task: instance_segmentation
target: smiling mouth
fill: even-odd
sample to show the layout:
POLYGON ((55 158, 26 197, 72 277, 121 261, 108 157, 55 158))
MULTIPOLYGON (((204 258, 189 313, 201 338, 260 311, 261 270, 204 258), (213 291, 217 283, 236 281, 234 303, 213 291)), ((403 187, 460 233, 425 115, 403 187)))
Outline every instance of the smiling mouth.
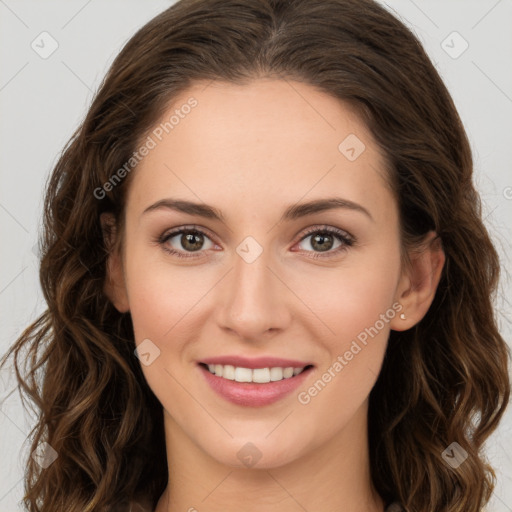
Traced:
POLYGON ((239 383, 255 383, 262 384, 284 380, 293 378, 314 366, 312 365, 307 365, 303 367, 276 367, 254 368, 254 369, 229 365, 199 363, 199 365, 206 369, 212 374, 218 377, 228 380, 235 381, 239 383))

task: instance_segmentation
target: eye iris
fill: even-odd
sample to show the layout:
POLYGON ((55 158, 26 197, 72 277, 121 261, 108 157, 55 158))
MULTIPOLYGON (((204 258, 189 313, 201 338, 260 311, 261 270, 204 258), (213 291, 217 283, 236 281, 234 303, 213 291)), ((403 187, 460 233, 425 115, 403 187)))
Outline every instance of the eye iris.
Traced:
POLYGON ((317 248, 321 251, 326 251, 332 248, 333 239, 332 235, 326 234, 316 234, 316 235, 312 237, 311 244, 313 248, 317 248), (319 246, 315 247, 315 246, 318 242, 319 246), (327 238, 328 242, 326 244, 325 241, 327 238))
POLYGON ((203 236, 199 233, 187 233, 182 235, 181 240, 182 246, 186 249, 191 251, 195 251, 200 249, 203 243, 203 236), (194 246, 194 241, 196 243, 194 246))

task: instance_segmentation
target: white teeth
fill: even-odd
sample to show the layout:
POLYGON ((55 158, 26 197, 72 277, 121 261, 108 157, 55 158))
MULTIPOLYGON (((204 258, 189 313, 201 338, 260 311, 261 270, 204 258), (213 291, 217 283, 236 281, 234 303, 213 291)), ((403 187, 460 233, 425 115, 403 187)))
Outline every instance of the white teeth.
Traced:
POLYGON ((283 377, 285 378, 289 378, 293 376, 294 369, 291 367, 285 367, 283 371, 283 377))
POLYGON ((235 371, 235 367, 231 365, 224 365, 223 370, 222 377, 229 380, 235 380, 236 375, 235 371))
POLYGON ((264 368, 260 369, 253 369, 252 381, 258 383, 266 383, 270 382, 270 372, 269 368, 264 368))
MULTIPOLYGON (((252 370, 250 369, 240 367, 236 367, 235 370, 235 381, 240 382, 251 382, 252 380, 252 370)), ((216 370, 216 375, 220 375, 217 372, 216 370)))
POLYGON ((304 370, 304 368, 298 367, 283 367, 262 368, 252 369, 241 367, 235 367, 231 365, 209 364, 208 368, 211 373, 229 380, 234 380, 238 382, 242 382, 265 383, 277 381, 290 378, 299 374, 304 370))
POLYGON ((270 369, 270 380, 273 381, 278 381, 283 379, 283 369, 279 367, 274 367, 270 369))

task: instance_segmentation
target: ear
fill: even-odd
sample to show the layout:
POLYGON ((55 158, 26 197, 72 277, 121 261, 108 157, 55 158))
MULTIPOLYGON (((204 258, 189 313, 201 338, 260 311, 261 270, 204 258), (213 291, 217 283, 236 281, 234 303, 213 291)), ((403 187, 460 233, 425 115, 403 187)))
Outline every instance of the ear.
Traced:
POLYGON ((106 267, 106 273, 104 285, 104 292, 115 307, 121 313, 125 313, 129 311, 129 304, 124 274, 119 240, 117 240, 117 233, 115 217, 112 213, 107 212, 100 215, 100 219, 104 240, 105 246, 109 254, 106 267))
POLYGON ((409 263, 403 272, 398 285, 395 300, 400 303, 403 307, 390 323, 391 329, 398 331, 406 330, 417 324, 424 317, 433 301, 440 279, 445 260, 445 256, 440 239, 435 232, 431 231, 426 236, 420 247, 409 252, 409 263))

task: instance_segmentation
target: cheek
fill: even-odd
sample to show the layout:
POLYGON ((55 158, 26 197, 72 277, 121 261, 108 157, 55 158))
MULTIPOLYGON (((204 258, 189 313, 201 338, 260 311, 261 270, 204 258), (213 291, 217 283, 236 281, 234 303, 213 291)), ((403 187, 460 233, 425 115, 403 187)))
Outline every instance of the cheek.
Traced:
MULTIPOLYGON (((341 304, 336 323, 332 323, 336 334, 322 343, 327 350, 327 356, 315 371, 314 377, 297 394, 298 411, 300 415, 302 432, 313 433, 318 432, 318 424, 322 425, 322 431, 318 439, 314 435, 310 440, 313 444, 333 436, 351 422, 352 417, 367 403, 368 397, 378 377, 386 351, 389 334, 389 323, 381 319, 380 315, 388 313, 388 318, 395 314, 394 309, 384 307, 384 301, 379 301, 374 298, 346 307, 341 304)), ((298 428, 295 435, 302 435, 298 428)))
MULTIPOLYGON (((350 338, 354 338, 378 322, 382 315, 392 316, 395 311, 392 307, 396 283, 396 279, 393 273, 383 274, 374 274, 370 269, 365 272, 352 273, 344 279, 343 285, 339 287, 333 300, 332 310, 335 317, 335 329, 341 341, 350 338)), ((377 324, 382 329, 381 322, 377 324)))
POLYGON ((340 350, 348 341, 375 324, 384 313, 393 319, 395 311, 392 307, 395 300, 395 293, 400 271, 400 261, 398 252, 390 254, 381 253, 352 258, 338 268, 317 270, 308 277, 293 275, 287 276, 298 296, 304 298, 304 302, 326 328, 321 330, 325 333, 326 344, 340 350))
POLYGON ((162 343, 194 315, 194 307, 208 291, 211 286, 207 277, 198 267, 173 266, 160 254, 156 250, 144 251, 134 249, 128 258, 126 266, 127 288, 131 314, 135 335, 137 342, 143 337, 153 337, 162 343))
POLYGON ((182 268, 172 268, 167 264, 148 258, 144 261, 144 255, 134 251, 126 264, 127 285, 132 322, 136 345, 142 355, 144 345, 150 348, 151 358, 148 364, 140 357, 142 371, 149 386, 167 411, 173 411, 173 416, 181 418, 181 423, 194 422, 194 418, 188 415, 199 413, 190 404, 190 397, 184 390, 180 383, 185 381, 190 370, 190 361, 186 360, 187 349, 200 337, 200 330, 203 323, 198 317, 200 300, 211 287, 208 283, 197 279, 191 282, 189 270, 182 268))
POLYGON ((399 260, 398 255, 385 261, 382 257, 372 262, 360 260, 357 264, 339 271, 336 278, 329 277, 308 293, 308 303, 325 325, 329 326, 329 333, 316 340, 323 346, 326 356, 317 370, 313 384, 300 390, 297 400, 314 417, 324 411, 329 411, 327 422, 333 428, 349 419, 366 399, 378 376, 386 350, 390 329, 390 322, 396 315, 397 303, 393 309, 395 289, 399 274, 399 260))

